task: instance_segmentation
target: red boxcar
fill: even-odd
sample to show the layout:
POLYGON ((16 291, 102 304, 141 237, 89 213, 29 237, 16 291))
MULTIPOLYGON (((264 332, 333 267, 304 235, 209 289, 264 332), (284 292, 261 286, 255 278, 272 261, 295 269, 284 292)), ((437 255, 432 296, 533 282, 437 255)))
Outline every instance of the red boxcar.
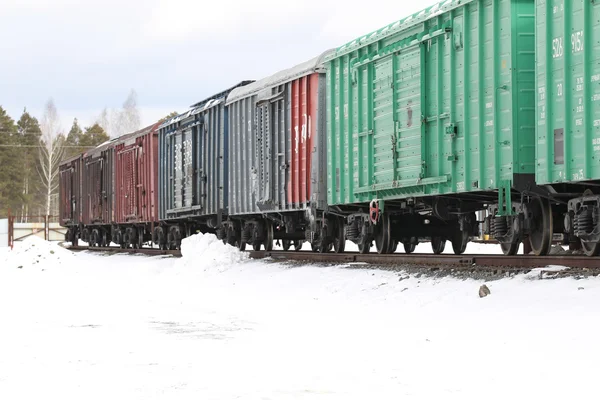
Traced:
POLYGON ((115 220, 116 224, 139 223, 148 223, 152 224, 158 222, 158 130, 159 122, 139 131, 127 135, 119 139, 115 145, 115 190, 116 194, 115 211, 115 220))

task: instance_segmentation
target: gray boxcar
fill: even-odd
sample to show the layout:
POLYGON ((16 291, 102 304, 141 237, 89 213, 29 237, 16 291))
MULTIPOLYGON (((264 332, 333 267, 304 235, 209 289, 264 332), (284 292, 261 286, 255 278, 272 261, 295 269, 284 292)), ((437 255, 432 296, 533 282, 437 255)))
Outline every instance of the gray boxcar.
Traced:
POLYGON ((182 238, 197 230, 214 232, 220 227, 222 218, 227 213, 228 189, 227 161, 228 153, 226 96, 233 88, 251 83, 244 81, 233 87, 195 104, 186 112, 164 122, 159 128, 159 217, 162 226, 155 230, 154 242, 162 247, 178 248, 182 238))
POLYGON ((229 188, 230 196, 228 241, 238 243, 242 248, 248 243, 259 249, 261 245, 270 250, 274 239, 283 239, 283 248, 288 249, 292 243, 299 249, 306 238, 316 247, 332 245, 319 240, 321 226, 318 222, 326 205, 325 73, 322 61, 329 51, 318 57, 243 87, 234 90, 228 95, 230 148, 229 167, 229 188))

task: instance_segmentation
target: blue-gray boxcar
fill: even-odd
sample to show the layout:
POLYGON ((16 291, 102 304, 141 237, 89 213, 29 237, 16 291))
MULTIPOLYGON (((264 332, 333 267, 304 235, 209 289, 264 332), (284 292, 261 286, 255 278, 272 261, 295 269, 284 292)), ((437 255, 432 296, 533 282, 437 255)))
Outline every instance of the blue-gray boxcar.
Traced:
MULTIPOLYGON (((222 218, 226 215, 228 201, 227 182, 228 178, 227 169, 228 146, 227 111, 225 104, 225 97, 234 88, 230 88, 194 105, 186 112, 164 122, 159 129, 159 218, 162 224, 155 232, 153 240, 162 247, 178 248, 183 238, 198 230, 209 232, 218 231, 222 218)), ((234 87, 246 85, 250 81, 244 81, 234 87)))

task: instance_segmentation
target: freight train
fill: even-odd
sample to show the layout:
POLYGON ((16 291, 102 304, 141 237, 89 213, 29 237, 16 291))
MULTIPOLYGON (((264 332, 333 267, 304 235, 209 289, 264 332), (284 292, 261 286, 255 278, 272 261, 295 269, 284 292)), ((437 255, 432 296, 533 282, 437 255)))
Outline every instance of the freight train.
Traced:
POLYGON ((587 0, 446 0, 296 66, 256 81, 244 81, 192 106, 187 112, 107 143, 62 163, 60 167, 60 199, 61 225, 68 227, 66 241, 82 240, 101 247, 112 243, 138 247, 150 242, 162 248, 179 248, 183 238, 197 231, 213 233, 233 246, 271 249, 275 240, 280 240, 284 249, 300 250, 307 241, 313 251, 344 251, 347 239, 355 243, 361 252, 395 253, 400 242, 409 254, 421 240, 430 241, 434 253, 441 253, 449 240, 455 253, 460 255, 481 226, 499 242, 504 254, 515 254, 521 243, 528 243, 536 256, 548 254, 555 234, 591 257, 600 254, 600 2, 587 0), (481 210, 487 210, 485 221, 476 221, 481 210))

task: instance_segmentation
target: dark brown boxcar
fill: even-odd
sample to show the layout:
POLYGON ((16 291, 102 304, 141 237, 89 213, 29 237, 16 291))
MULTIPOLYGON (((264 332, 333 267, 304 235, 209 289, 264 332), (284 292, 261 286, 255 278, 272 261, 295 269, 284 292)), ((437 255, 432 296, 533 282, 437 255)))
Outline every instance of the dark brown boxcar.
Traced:
POLYGON ((113 139, 83 154, 81 193, 82 201, 82 209, 81 222, 84 226, 81 231, 81 239, 93 246, 97 244, 101 245, 108 244, 111 225, 114 221, 114 181, 113 177, 114 171, 114 146, 115 140, 113 139))
POLYGON ((81 177, 82 155, 77 155, 62 162, 59 166, 59 221, 60 225, 68 228, 65 238, 66 241, 76 244, 77 238, 78 226, 81 220, 81 177))

